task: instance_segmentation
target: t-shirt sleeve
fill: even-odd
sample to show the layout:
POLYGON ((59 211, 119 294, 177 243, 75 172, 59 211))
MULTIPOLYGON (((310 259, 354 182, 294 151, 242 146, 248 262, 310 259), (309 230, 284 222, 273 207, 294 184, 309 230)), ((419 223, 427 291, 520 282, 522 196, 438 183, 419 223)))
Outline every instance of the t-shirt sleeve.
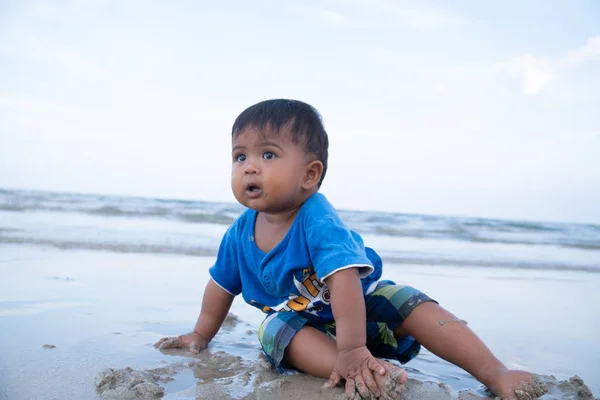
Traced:
POLYGON ((363 241, 359 235, 353 232, 341 221, 328 216, 320 220, 309 223, 306 232, 306 238, 311 260, 319 280, 323 280, 340 270, 353 267, 359 267, 359 276, 363 278, 371 274, 374 270, 372 263, 367 256, 363 241))
POLYGON ((241 293, 242 287, 239 266, 237 260, 237 252, 235 236, 233 227, 230 227, 225 234, 221 242, 216 259, 215 263, 209 270, 210 276, 215 283, 230 294, 235 296, 241 293))

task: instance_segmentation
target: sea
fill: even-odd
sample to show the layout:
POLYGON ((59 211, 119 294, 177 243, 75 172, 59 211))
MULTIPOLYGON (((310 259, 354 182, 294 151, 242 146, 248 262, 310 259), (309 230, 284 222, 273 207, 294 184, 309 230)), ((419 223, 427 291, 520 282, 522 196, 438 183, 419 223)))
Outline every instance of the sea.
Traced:
MULTIPOLYGON (((221 239, 227 228, 244 209, 240 204, 159 198, 131 197, 95 194, 64 193, 41 191, 0 189, 0 252, 2 244, 50 247, 66 250, 81 249, 108 252, 132 253, 175 254, 189 256, 215 256, 221 239)), ((586 271, 590 273, 600 273, 600 225, 526 221, 349 210, 338 210, 341 216, 348 226, 361 234, 367 246, 374 248, 386 262, 396 264, 423 264, 431 266, 442 266, 586 271)))

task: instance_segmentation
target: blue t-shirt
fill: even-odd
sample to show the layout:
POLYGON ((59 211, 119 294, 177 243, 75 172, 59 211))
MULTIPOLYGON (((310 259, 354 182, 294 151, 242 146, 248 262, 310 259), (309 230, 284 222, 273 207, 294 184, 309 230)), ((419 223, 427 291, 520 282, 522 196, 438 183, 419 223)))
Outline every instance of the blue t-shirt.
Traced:
POLYGON ((325 320, 333 320, 328 287, 322 281, 337 271, 351 267, 358 267, 364 293, 368 294, 373 291, 382 273, 382 263, 380 257, 371 249, 364 246, 362 238, 343 223, 335 209, 321 193, 315 193, 303 204, 285 237, 268 253, 261 251, 254 241, 254 229, 257 212, 251 209, 246 210, 230 227, 223 237, 214 266, 210 267, 210 275, 215 283, 232 295, 242 294, 245 301, 267 313, 278 311, 294 311, 303 313, 307 318, 315 317, 325 320))

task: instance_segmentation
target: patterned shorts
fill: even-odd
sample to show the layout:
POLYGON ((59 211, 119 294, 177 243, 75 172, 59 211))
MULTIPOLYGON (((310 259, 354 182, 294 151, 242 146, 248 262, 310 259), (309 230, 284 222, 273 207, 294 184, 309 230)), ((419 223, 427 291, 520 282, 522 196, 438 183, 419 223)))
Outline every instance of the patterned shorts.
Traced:
MULTIPOLYGON (((379 282, 375 290, 370 294, 365 296, 367 320, 367 346, 374 356, 381 358, 395 359, 403 364, 416 357, 420 350, 420 345, 411 335, 398 340, 393 336, 393 329, 402 324, 415 307, 424 302, 435 301, 422 292, 409 286, 397 285, 393 282, 385 280, 379 282)), ((287 367, 283 361, 285 350, 296 333, 306 325, 320 330, 335 339, 335 321, 316 323, 297 312, 277 312, 271 314, 264 320, 259 329, 258 336, 264 352, 268 360, 281 372, 287 367)))

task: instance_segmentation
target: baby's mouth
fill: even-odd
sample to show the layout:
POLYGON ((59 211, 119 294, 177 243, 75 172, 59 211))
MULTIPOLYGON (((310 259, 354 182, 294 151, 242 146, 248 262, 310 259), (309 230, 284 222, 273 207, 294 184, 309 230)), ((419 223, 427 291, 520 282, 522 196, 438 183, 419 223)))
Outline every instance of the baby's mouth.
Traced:
POLYGON ((247 184, 246 187, 245 192, 251 197, 259 196, 262 191, 261 187, 259 185, 255 184, 247 184))

